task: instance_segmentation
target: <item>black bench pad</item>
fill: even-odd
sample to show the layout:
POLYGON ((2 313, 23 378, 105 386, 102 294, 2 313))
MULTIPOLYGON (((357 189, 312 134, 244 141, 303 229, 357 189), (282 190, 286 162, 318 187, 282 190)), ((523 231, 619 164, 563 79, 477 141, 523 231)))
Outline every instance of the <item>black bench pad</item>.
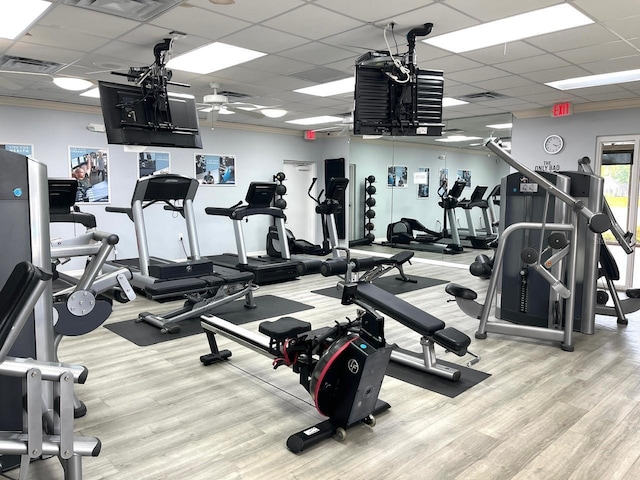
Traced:
POLYGON ((441 330, 445 327, 445 323, 441 320, 414 306, 398 298, 394 295, 370 283, 363 282, 357 284, 355 296, 362 300, 381 312, 391 317, 411 329, 424 336, 432 336, 436 331, 441 330))
POLYGON ((253 273, 246 271, 240 271, 222 266, 214 265, 213 268, 213 275, 222 279, 226 284, 243 282, 247 283, 253 281, 254 278, 253 273))
POLYGON ((311 323, 299 320, 293 317, 281 317, 280 319, 273 321, 266 321, 259 324, 259 332, 264 334, 275 340, 281 341, 286 339, 295 337, 300 334, 311 330, 311 323))
POLYGON ((448 350, 453 352, 460 356, 464 356, 467 351, 467 347, 471 344, 471 339, 464 333, 452 327, 448 327, 434 333, 433 338, 435 342, 448 350))
POLYGON ((151 298, 161 295, 165 295, 174 293, 178 294, 185 293, 190 293, 200 291, 204 291, 210 288, 205 280, 198 278, 185 278, 183 279, 179 279, 163 281, 152 284, 145 287, 145 292, 151 296, 151 298))

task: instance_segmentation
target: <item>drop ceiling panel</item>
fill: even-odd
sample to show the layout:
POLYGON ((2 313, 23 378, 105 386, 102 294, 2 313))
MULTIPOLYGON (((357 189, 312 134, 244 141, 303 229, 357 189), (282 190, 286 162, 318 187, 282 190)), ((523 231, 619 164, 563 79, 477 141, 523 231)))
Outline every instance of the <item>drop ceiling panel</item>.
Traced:
POLYGON ((605 22, 605 27, 610 29, 616 33, 624 38, 630 39, 631 38, 637 38, 640 34, 639 30, 640 20, 640 15, 632 17, 614 20, 605 22))
POLYGON ((580 64, 582 68, 594 74, 597 74, 636 69, 640 68, 640 55, 635 55, 633 56, 602 61, 598 62, 580 64))
POLYGON ((628 98, 637 98, 637 94, 629 91, 627 92, 621 91, 623 92, 612 92, 608 93, 592 94, 583 95, 584 99, 594 102, 605 101, 618 100, 628 98))
POLYGON ((78 51, 89 52, 109 42, 107 38, 91 35, 71 30, 42 26, 35 26, 28 30, 30 35, 22 38, 23 42, 64 49, 72 49, 78 51))
POLYGON ((213 72, 216 77, 228 80, 232 80, 238 83, 251 83, 255 84, 263 82, 262 80, 274 77, 274 73, 246 68, 251 62, 243 64, 245 66, 236 66, 213 72))
POLYGON ((575 4, 589 15, 603 21, 640 15, 640 2, 633 0, 575 0, 575 4))
POLYGON ((538 103, 545 105, 550 105, 561 102, 570 101, 574 94, 570 92, 564 92, 559 90, 555 92, 543 93, 520 97, 531 102, 538 103))
POLYGON ((129 66, 148 66, 155 62, 153 51, 154 50, 147 47, 143 47, 133 44, 117 41, 113 41, 108 44, 95 50, 95 54, 117 58, 129 63, 129 66))
POLYGON ((270 55, 252 60, 251 67, 253 69, 270 72, 278 74, 287 75, 291 73, 307 70, 314 67, 311 63, 294 60, 277 55, 270 55))
POLYGON ((113 15, 109 15, 81 8, 65 5, 56 5, 38 24, 55 28, 62 28, 94 35, 112 38, 117 37, 136 27, 138 22, 113 15))
POLYGON ((590 74, 585 70, 576 66, 565 66, 565 67, 554 69, 522 74, 524 77, 538 83, 544 83, 571 78, 584 76, 590 74))
POLYGON ((520 74, 542 70, 555 69, 567 66, 569 63, 555 55, 547 54, 537 56, 513 61, 509 62, 499 63, 495 65, 496 67, 511 73, 520 74))
POLYGON ((511 61, 541 55, 545 52, 533 46, 521 41, 518 41, 476 50, 462 54, 460 55, 489 65, 511 61))
POLYGON ((306 4, 301 0, 236 1, 236 3, 227 5, 219 5, 211 3, 209 0, 189 0, 189 4, 246 21, 257 23, 276 16, 306 4))
POLYGON ((180 6, 150 21, 149 24, 189 33, 211 40, 217 40, 222 37, 246 28, 251 25, 250 23, 218 14, 214 12, 195 7, 190 7, 180 6))
POLYGON ((507 75, 507 72, 488 66, 481 67, 457 72, 453 72, 449 74, 445 73, 445 77, 463 83, 467 83, 502 77, 507 75))
POLYGON ((615 35, 602 26, 597 24, 592 24, 571 29, 530 38, 526 39, 527 42, 549 52, 573 49, 615 41, 619 39, 615 35))
POLYGON ((515 15, 561 3, 557 0, 529 0, 525 2, 509 0, 496 0, 489 2, 484 1, 454 0, 448 0, 447 5, 458 10, 483 22, 491 21, 515 15))
POLYGON ((295 60, 312 62, 317 65, 321 65, 346 59, 354 59, 358 56, 354 52, 318 43, 311 43, 305 45, 287 50, 279 53, 279 55, 295 60))
POLYGON ((330 11, 311 4, 308 4, 262 23, 265 25, 283 31, 311 39, 316 40, 362 26, 363 22, 330 11))
POLYGON ((502 90, 531 85, 535 85, 532 81, 519 76, 512 75, 514 76, 508 76, 482 81, 474 82, 475 86, 482 88, 488 91, 495 91, 499 92, 502 90))
POLYGON ((422 68, 440 70, 444 71, 446 75, 450 73, 477 68, 483 67, 483 64, 458 55, 450 55, 445 57, 434 59, 418 61, 419 67, 422 68))
POLYGON ((406 12, 417 9, 433 2, 428 0, 403 0, 399 1, 377 0, 352 0, 348 1, 340 0, 316 0, 315 5, 327 8, 340 13, 369 22, 374 22, 395 15, 399 12, 406 12))
POLYGON ((577 64, 586 63, 594 61, 637 55, 639 51, 626 43, 622 41, 615 42, 576 49, 557 52, 556 55, 572 63, 577 64))
MULTIPOLYGON (((323 39, 323 43, 329 44, 341 48, 345 48, 360 52, 362 54, 369 51, 382 50, 388 50, 383 35, 383 28, 370 24, 342 33, 337 34, 323 39)), ((387 34, 391 47, 395 50, 392 38, 389 33, 387 34)), ((407 43, 404 37, 398 37, 399 44, 407 43)))
POLYGON ((309 43, 309 40, 298 36, 292 35, 276 30, 258 25, 255 25, 244 30, 221 38, 222 42, 237 46, 267 53, 275 53, 295 47, 309 43))

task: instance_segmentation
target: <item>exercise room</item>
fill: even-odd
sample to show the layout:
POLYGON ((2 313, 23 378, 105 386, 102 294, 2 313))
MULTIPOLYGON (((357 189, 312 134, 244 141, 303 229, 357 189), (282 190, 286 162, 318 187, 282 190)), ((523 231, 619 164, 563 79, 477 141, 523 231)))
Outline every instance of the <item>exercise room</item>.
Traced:
POLYGON ((634 480, 640 477, 640 325, 640 270, 635 265, 640 203, 640 4, 631 1, 379 0, 5 0, 0 6, 0 215, 4 253, 0 258, 0 478, 27 480, 169 479, 236 480, 286 479, 634 480))

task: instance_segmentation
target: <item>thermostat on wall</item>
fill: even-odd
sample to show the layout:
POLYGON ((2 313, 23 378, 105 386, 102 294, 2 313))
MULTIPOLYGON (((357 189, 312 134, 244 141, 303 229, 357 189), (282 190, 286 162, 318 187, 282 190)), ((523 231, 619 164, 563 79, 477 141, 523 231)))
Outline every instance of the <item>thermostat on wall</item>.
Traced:
POLYGON ((547 137, 544 141, 543 146, 545 152, 549 154, 556 154, 560 152, 563 148, 564 144, 563 138, 556 134, 552 134, 547 137))

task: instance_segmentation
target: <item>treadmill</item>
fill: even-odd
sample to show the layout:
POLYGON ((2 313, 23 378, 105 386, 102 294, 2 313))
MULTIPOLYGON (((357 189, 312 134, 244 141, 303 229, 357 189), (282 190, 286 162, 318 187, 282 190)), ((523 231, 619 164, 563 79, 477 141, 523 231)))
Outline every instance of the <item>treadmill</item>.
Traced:
POLYGON ((469 200, 460 200, 455 208, 462 208, 465 213, 467 224, 467 229, 462 229, 458 228, 456 222, 451 225, 452 230, 457 229, 460 239, 472 248, 485 249, 491 248, 487 245, 496 239, 497 235, 493 231, 493 226, 488 214, 489 206, 489 201, 483 198, 488 186, 476 186, 469 200), (475 208, 481 209, 486 229, 478 230, 475 226, 471 216, 471 212, 475 208))
POLYGON ((267 215, 273 218, 279 238, 287 238, 285 224, 286 217, 283 210, 272 205, 277 184, 273 182, 251 182, 245 198, 246 205, 241 203, 229 208, 213 207, 204 208, 208 215, 227 217, 232 220, 236 242, 237 254, 227 253, 207 257, 213 264, 253 273, 255 284, 260 285, 281 282, 296 279, 302 272, 307 273, 318 272, 322 262, 316 258, 311 259, 291 258, 288 242, 280 242, 280 256, 272 257, 268 255, 249 257, 246 248, 242 223, 244 219, 256 215, 267 215))

